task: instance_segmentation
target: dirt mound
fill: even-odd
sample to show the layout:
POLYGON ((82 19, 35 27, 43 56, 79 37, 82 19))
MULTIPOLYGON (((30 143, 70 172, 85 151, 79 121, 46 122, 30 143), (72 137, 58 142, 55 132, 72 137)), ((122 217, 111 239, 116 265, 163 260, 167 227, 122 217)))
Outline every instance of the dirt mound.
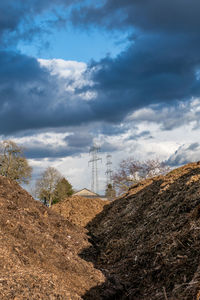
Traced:
POLYGON ((73 196, 67 198, 60 202, 52 206, 52 209, 66 218, 73 223, 84 227, 85 226, 98 214, 103 210, 103 208, 106 204, 110 204, 110 201, 105 201, 98 198, 87 198, 79 196, 73 196))
POLYGON ((47 208, 33 198, 17 184, 0 176, 0 281, 0 299, 4 300, 39 299, 68 299, 82 299, 82 295, 92 287, 102 282, 104 278, 101 272, 93 268, 92 264, 81 259, 78 254, 83 248, 89 246, 86 234, 86 230, 70 223, 55 212, 47 208))
POLYGON ((105 208, 88 226, 92 236, 94 247, 83 251, 82 256, 90 260, 92 254, 95 266, 103 271, 107 280, 102 286, 91 289, 86 295, 84 299, 136 299, 169 300, 198 299, 197 295, 200 290, 200 163, 193 163, 172 171, 168 175, 146 180, 132 187, 123 198, 118 199, 105 208))

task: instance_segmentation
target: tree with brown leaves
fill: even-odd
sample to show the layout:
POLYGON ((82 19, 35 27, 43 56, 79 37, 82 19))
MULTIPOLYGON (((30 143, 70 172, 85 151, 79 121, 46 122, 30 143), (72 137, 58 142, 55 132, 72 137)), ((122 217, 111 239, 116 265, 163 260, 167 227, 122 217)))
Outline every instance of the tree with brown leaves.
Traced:
POLYGON ((10 140, 6 140, 1 142, 0 143, 0 175, 1 175, 16 181, 21 184, 22 183, 28 183, 31 177, 32 169, 29 165, 27 160, 24 156, 22 147, 18 145, 14 142, 10 140))

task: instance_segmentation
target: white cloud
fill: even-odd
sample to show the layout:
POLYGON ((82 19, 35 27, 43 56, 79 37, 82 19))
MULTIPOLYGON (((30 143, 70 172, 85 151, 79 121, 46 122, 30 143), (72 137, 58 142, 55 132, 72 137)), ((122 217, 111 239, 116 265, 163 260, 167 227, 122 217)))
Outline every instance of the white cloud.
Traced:
POLYGON ((54 59, 50 60, 44 59, 38 59, 38 60, 41 65, 41 66, 45 67, 49 70, 52 75, 56 75, 63 78, 70 78, 75 80, 79 80, 82 74, 86 71, 87 65, 86 63, 82 62, 72 61, 68 61, 61 59, 54 59))
MULTIPOLYGON (((78 89, 80 89, 87 85, 92 87, 93 83, 90 79, 90 74, 86 72, 87 68, 87 64, 83 62, 72 61, 68 61, 61 59, 54 59, 50 60, 44 59, 38 59, 38 61, 42 67, 45 67, 50 73, 52 75, 58 76, 62 82, 64 90, 72 94, 78 89)), ((96 97, 96 96, 95 92, 86 91, 78 93, 80 94, 78 95, 85 100, 90 100, 96 97)))
POLYGON ((137 122, 146 122, 146 124, 150 123, 155 124, 159 124, 163 130, 172 130, 181 126, 186 125, 192 124, 193 128, 199 126, 200 102, 200 98, 193 98, 187 102, 179 102, 174 106, 168 106, 162 107, 154 105, 154 106, 143 108, 133 112, 125 119, 128 121, 137 122))
MULTIPOLYGON (((158 158, 162 160, 168 160, 172 165, 199 160, 200 154, 200 144, 195 148, 193 144, 199 142, 200 131, 199 127, 200 99, 191 99, 188 103, 179 102, 178 106, 164 107, 152 106, 141 109, 131 113, 121 124, 95 123, 87 125, 68 128, 65 132, 63 127, 60 131, 55 132, 51 129, 45 132, 38 131, 19 137, 7 137, 12 139, 17 143, 31 149, 36 158, 29 160, 34 169, 34 179, 36 179, 42 171, 49 166, 57 168, 72 184, 75 189, 87 188, 91 188, 91 170, 88 166, 89 155, 88 150, 89 144, 94 141, 101 145, 104 152, 99 154, 103 158, 103 162, 99 164, 100 193, 105 192, 106 177, 105 173, 106 169, 106 151, 112 154, 113 168, 116 170, 121 160, 131 156, 140 160, 158 158), (91 137, 83 147, 83 141, 89 136, 91 137), (65 139, 70 136, 74 136, 72 140, 65 139), (144 135, 143 132, 150 133, 144 135)), ((77 93, 83 100, 92 100, 96 96, 88 91, 80 92, 76 90, 88 85, 94 84, 90 80, 90 75, 85 73, 87 66, 85 63, 73 61, 66 61, 59 59, 47 60, 39 59, 38 62, 52 74, 58 78, 59 88, 61 91, 65 90, 73 96, 77 93)))
POLYGON ((175 166, 177 166, 185 164, 191 162, 195 162, 200 161, 200 144, 196 142, 196 143, 189 144, 185 144, 179 147, 176 152, 172 155, 170 157, 168 161, 169 164, 175 166))
POLYGON ((40 133, 36 133, 29 136, 20 137, 16 137, 12 138, 12 140, 21 145, 22 144, 33 145, 37 145, 42 144, 47 146, 50 145, 53 147, 65 146, 64 138, 70 135, 69 133, 57 133, 49 131, 50 132, 40 133))

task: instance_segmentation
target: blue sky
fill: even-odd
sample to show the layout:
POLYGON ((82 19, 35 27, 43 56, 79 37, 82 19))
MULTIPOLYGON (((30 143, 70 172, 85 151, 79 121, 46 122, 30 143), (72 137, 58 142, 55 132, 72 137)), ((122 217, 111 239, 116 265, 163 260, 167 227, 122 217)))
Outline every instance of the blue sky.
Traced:
POLYGON ((50 33, 45 34, 38 39, 37 38, 33 44, 28 41, 19 41, 18 48, 24 54, 36 57, 40 57, 46 59, 61 58, 59 59, 81 61, 88 63, 92 60, 99 60, 104 57, 107 56, 115 57, 128 46, 129 42, 127 39, 127 33, 110 33, 103 30, 94 29, 89 31, 77 29, 70 26, 62 28, 55 29, 50 33))
MULTIPOLYGON (((0 139, 12 139, 26 147, 26 154, 33 167, 35 177, 47 166, 55 166, 69 179, 76 188, 90 187, 90 173, 87 167, 89 149, 94 142, 101 145, 102 156, 110 153, 113 157, 113 169, 124 158, 133 156, 137 159, 159 158, 174 166, 197 160, 200 155, 199 129, 200 105, 200 83, 198 75, 200 67, 199 16, 200 2, 196 0, 143 1, 127 0, 84 1, 46 0, 2 0, 0 4, 0 40, 1 44, 0 55, 0 139)), ((101 172, 101 192, 105 187, 105 165, 101 172)))

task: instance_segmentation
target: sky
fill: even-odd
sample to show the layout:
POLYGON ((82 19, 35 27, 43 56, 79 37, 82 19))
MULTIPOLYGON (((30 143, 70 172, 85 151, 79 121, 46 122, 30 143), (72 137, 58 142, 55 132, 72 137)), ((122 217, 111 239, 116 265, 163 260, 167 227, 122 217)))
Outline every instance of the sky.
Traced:
POLYGON ((164 161, 173 168, 192 161, 198 161, 200 156, 199 126, 200 104, 200 36, 199 32, 200 20, 199 16, 200 4, 199 0, 170 0, 166 1, 154 0, 81 0, 48 0, 0 0, 0 140, 11 139, 24 147, 26 156, 33 169, 33 181, 38 178, 43 170, 49 166, 57 168, 72 184, 75 190, 91 186, 91 170, 88 166, 90 148, 95 143, 101 147, 99 155, 103 160, 99 164, 100 194, 105 191, 106 154, 112 154, 113 170, 117 169, 121 160, 130 157, 140 160, 153 159, 157 158, 164 161))

